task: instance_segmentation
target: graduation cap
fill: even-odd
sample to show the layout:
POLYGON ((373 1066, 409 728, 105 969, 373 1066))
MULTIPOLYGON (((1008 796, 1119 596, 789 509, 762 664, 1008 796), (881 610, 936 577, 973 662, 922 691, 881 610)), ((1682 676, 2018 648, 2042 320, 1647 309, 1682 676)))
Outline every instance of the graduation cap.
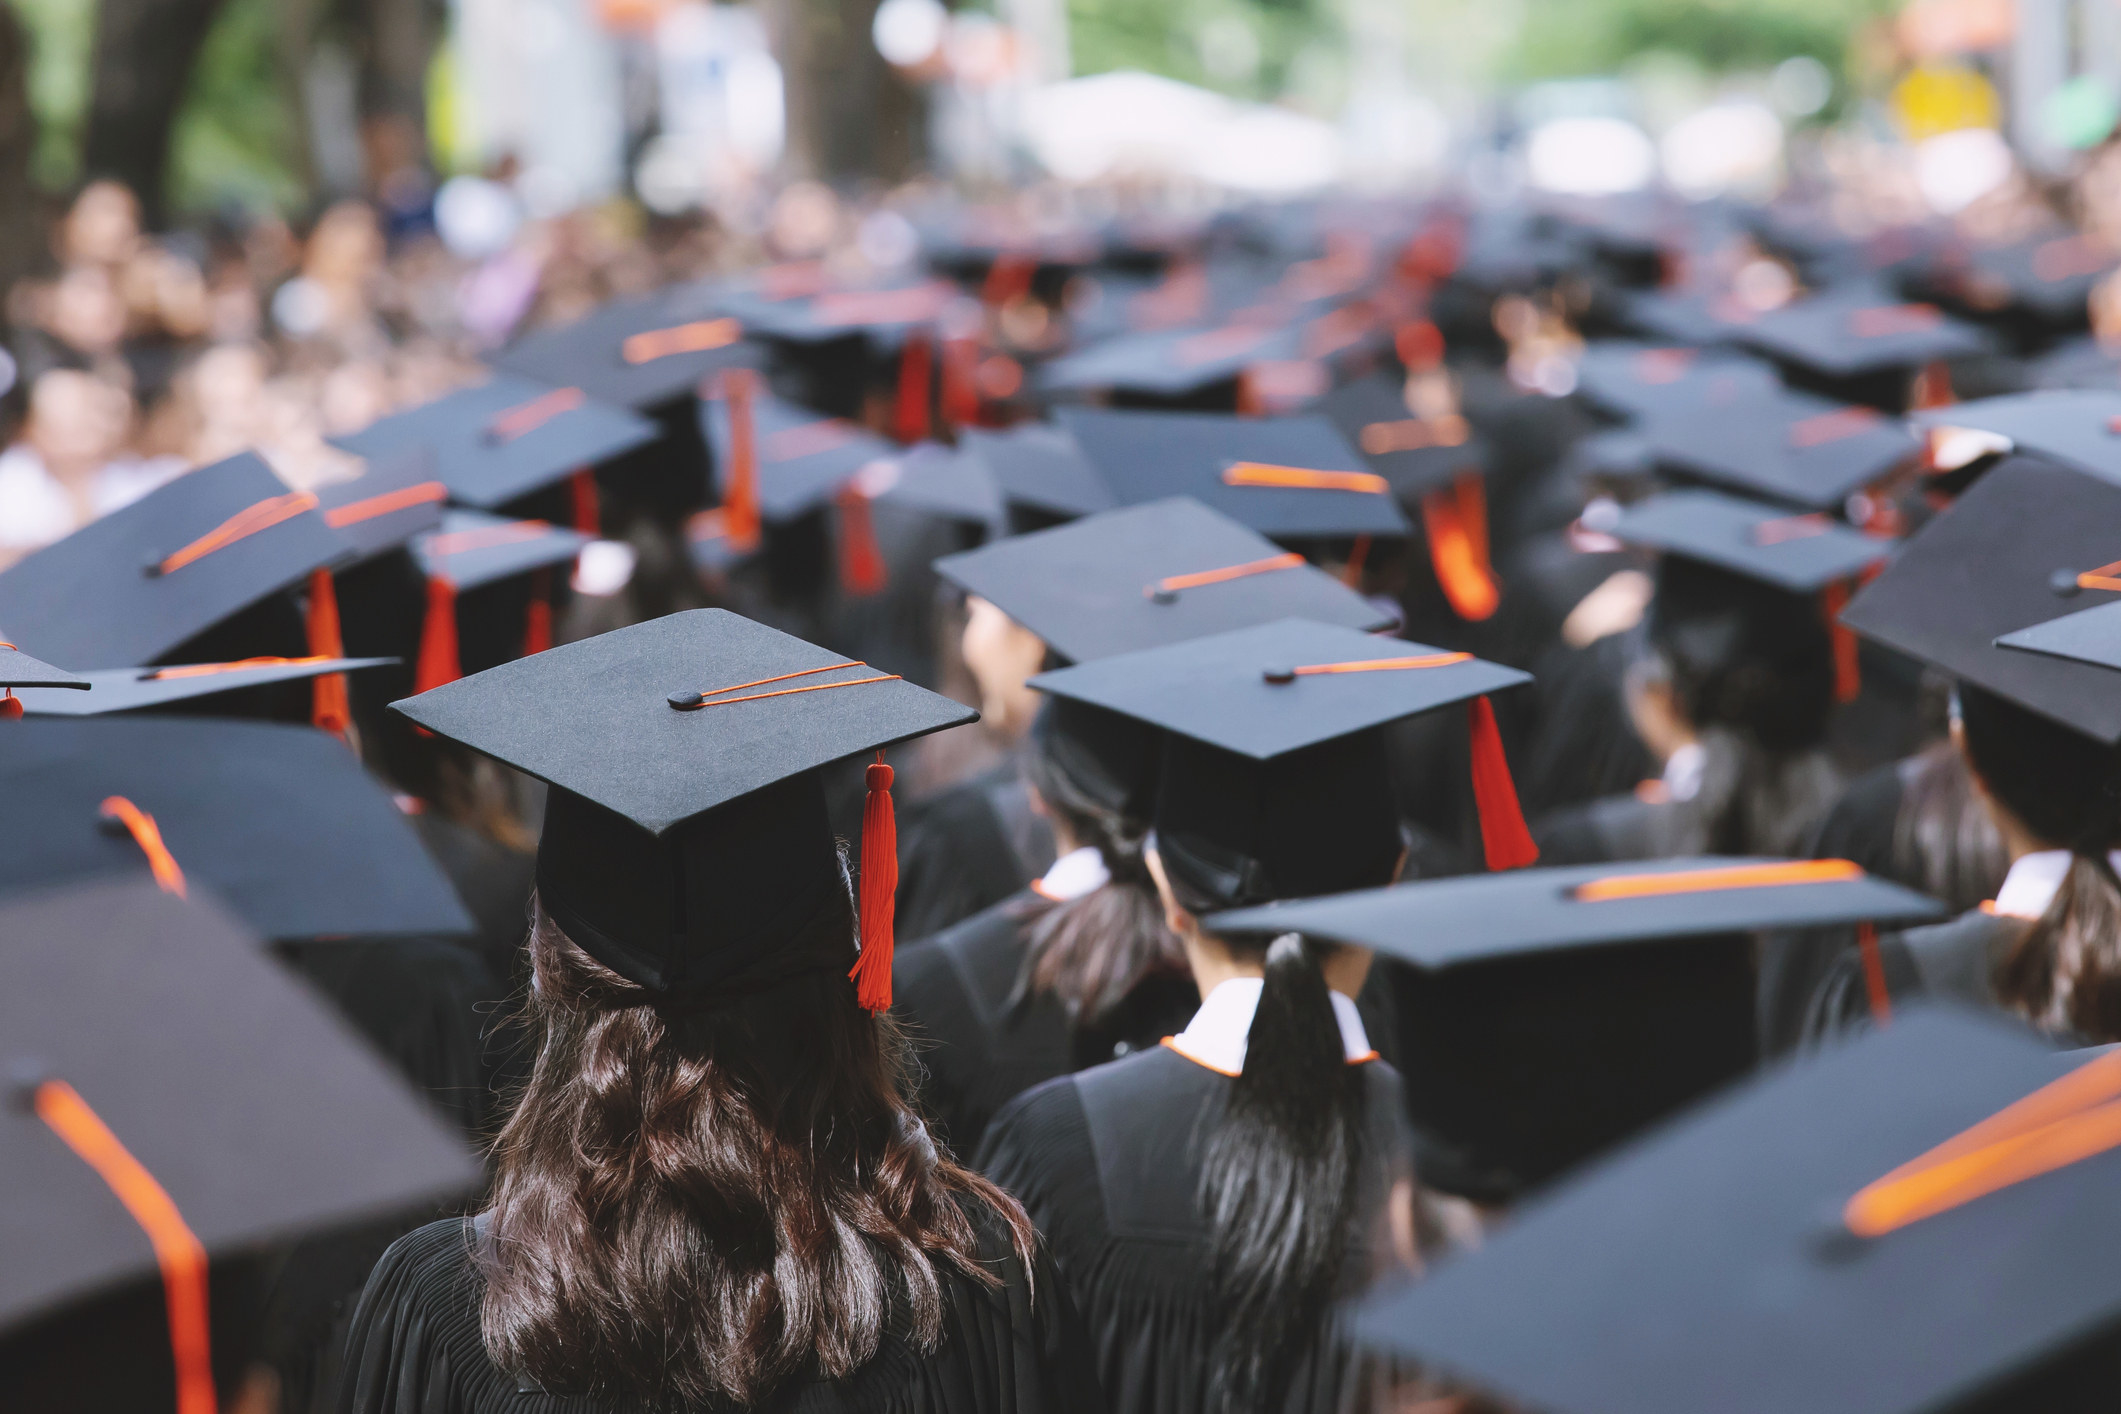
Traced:
POLYGON ((1513 867, 1537 856, 1521 818, 1487 693, 1530 681, 1526 674, 1460 653, 1371 636, 1355 629, 1291 618, 1072 666, 1031 679, 1034 688, 1156 726, 1165 733, 1155 815, 1158 848, 1170 877, 1196 912, 1353 888, 1388 878, 1403 848, 1379 728, 1414 715, 1466 702, 1484 849, 1491 868, 1513 867))
POLYGON ((1186 494, 1276 540, 1362 536, 1402 537, 1409 529, 1385 478, 1370 470, 1329 421, 1319 417, 1244 418, 1218 414, 1106 411, 1063 407, 1056 418, 1124 505, 1186 494))
POLYGON ((451 1130, 335 1015, 208 900, 179 901, 145 882, 109 882, 37 893, 0 904, 0 956, 10 979, 0 1005, 10 1095, 0 1156, 0 1324, 16 1344, 18 1372, 77 1323, 95 1323, 94 1349, 110 1363, 53 1373, 89 1407, 105 1408, 102 1382, 177 1391, 180 1410, 214 1410, 216 1358, 244 1344, 211 1327, 208 1276, 271 1245, 415 1210, 474 1189, 480 1169, 451 1130), (156 1330, 112 1318, 111 1300, 155 1289, 156 1330), (113 1348, 137 1334, 141 1348, 113 1348))
POLYGON ((1820 513, 1792 515, 1778 508, 1708 490, 1671 490, 1628 505, 1611 523, 1598 527, 1625 543, 1644 546, 1708 563, 1793 593, 1809 594, 1858 575, 1891 555, 1892 542, 1868 535, 1820 513))
POLYGON ((449 488, 435 476, 433 456, 424 447, 410 446, 365 454, 360 475, 314 488, 326 523, 344 539, 357 557, 364 560, 393 549, 440 524, 449 488))
POLYGON ((2121 620, 2111 603, 2069 614, 1997 637, 1994 643, 2001 648, 2039 654, 2105 668, 2121 669, 2121 620))
POLYGON ((1848 496, 1898 471, 1921 453, 1921 442, 1903 423, 1866 406, 1837 402, 1800 391, 1749 392, 1741 386, 1726 397, 1710 388, 1699 401, 1653 414, 1641 424, 1659 464, 1669 470, 1751 494, 1809 509, 1837 509, 1848 496))
MULTIPOLYGON (((578 386, 551 386, 502 372, 482 383, 382 419, 363 430, 334 440, 343 448, 369 458, 416 449, 425 450, 452 501, 491 510, 568 479, 591 475, 594 465, 649 444, 661 434, 657 424, 625 407, 597 400, 578 386)), ((594 520, 575 528, 594 532, 594 520)))
POLYGON ((861 956, 852 958, 850 934, 814 926, 845 901, 845 882, 817 768, 977 718, 977 714, 946 698, 723 610, 680 612, 519 660, 393 705, 411 721, 549 783, 536 871, 542 905, 573 941, 624 978, 659 994, 689 996, 855 961, 859 1000, 872 1011, 888 1007, 896 846, 886 764, 870 766, 861 851, 861 956))
POLYGON ((1970 401, 1911 414, 1911 421, 1927 430, 1967 429, 2006 438, 2019 452, 2070 467, 2121 485, 2121 387, 2104 390, 2049 390, 1970 401))
POLYGON ((1772 365, 1730 350, 1600 339, 1587 344, 1577 364, 1576 395, 1610 415, 1626 418, 1652 417, 1709 400, 1725 405, 1775 393, 1782 387, 1772 365))
POLYGON ((1040 516, 1067 519, 1114 509, 1119 503, 1112 490, 1064 428, 1043 423, 1024 423, 999 432, 969 427, 960 435, 959 449, 984 467, 1009 507, 1022 508, 1040 516))
POLYGON ((798 344, 816 344, 860 334, 892 347, 912 329, 933 325, 950 303, 964 296, 948 281, 922 278, 858 286, 819 285, 808 289, 785 282, 739 280, 723 285, 713 297, 718 310, 739 318, 751 336, 798 344))
POLYGON ((1852 294, 1832 292, 1797 301, 1761 316, 1735 333, 1738 341, 1831 384, 1853 385, 1880 375, 1906 375, 1934 363, 1986 353, 1995 348, 1992 338, 1978 327, 1952 318, 1931 304, 1885 302, 1867 287, 1852 294))
MULTIPOLYGON (((80 668, 127 667, 164 661, 201 634, 284 589, 329 578, 326 568, 350 556, 350 545, 325 522, 316 493, 290 490, 257 455, 246 453, 187 473, 0 572, 0 636, 56 653, 80 668)), ((313 636, 312 651, 330 651, 313 636)))
POLYGON ((1391 619, 1337 580, 1227 517, 1187 497, 1174 497, 1104 513, 939 559, 934 567, 946 580, 993 603, 1069 661, 1085 662, 1293 616, 1368 632, 1393 627, 1391 619))
POLYGON ((2110 249, 2079 233, 2052 230, 2031 239, 1952 250, 1938 261, 1930 276, 1948 295, 1978 311, 2012 309, 2048 325, 2082 327, 2088 319, 2087 302, 2094 286, 2119 263, 2110 249))
POLYGON ((1762 312, 1738 300, 1726 290, 1653 289, 1626 293, 1621 303, 1620 315, 1627 327, 1649 338, 1672 344, 1703 347, 1732 342, 1761 317, 1762 312))
POLYGON ((1449 487, 1461 477, 1481 475, 1486 448, 1464 417, 1455 413, 1433 418, 1418 417, 1409 410, 1400 381, 1382 374, 1347 383, 1321 399, 1310 409, 1329 420, 1374 470, 1388 479, 1395 494, 1410 503, 1431 492, 1449 487))
POLYGON ((1144 330, 1124 333, 1047 361, 1038 370, 1036 385, 1046 395, 1102 390, 1162 400, 1188 399, 1220 384, 1235 382, 1254 363, 1292 359, 1301 352, 1298 332, 1280 323, 1233 323, 1206 328, 1144 330))
POLYGON ((2112 1055, 2072 1068, 2026 1030, 1995 1016, 1938 1007, 1764 1075, 1523 1210, 1474 1250, 1413 1283, 1369 1296, 1354 1323, 1358 1340, 1526 1406, 1567 1414, 1674 1414, 1707 1408, 1737 1414, 1906 1414, 1942 1410, 2091 1410, 2111 1407, 2121 1293, 2121 1242, 2108 1218, 2121 1170, 2109 1110, 2118 1088, 2112 1055))
POLYGON ((714 289, 705 285, 676 286, 645 297, 615 301, 570 324, 535 332, 511 345, 492 360, 495 367, 551 391, 575 388, 598 402, 644 411, 690 398, 702 380, 724 368, 751 365, 759 357, 756 348, 746 344, 743 324, 717 309, 714 289))
POLYGON ((260 935, 273 939, 470 932, 472 921, 396 806, 340 741, 304 726, 148 715, 89 721, 27 719, 10 727, 0 768, 0 897, 62 881, 150 870, 174 892, 204 884, 260 935))
POLYGON ((1215 933, 1298 933, 1374 949, 1403 964, 1389 975, 1405 1053, 1399 1056, 1424 1182, 1489 1202, 1514 1198, 1750 1068, 1755 1060, 1752 944, 1746 935, 1760 930, 1851 923, 1898 926, 1934 920, 1945 911, 1935 901, 1866 874, 1846 860, 1795 861, 1701 857, 1512 872, 1427 881, 1216 915, 1203 923, 1215 933))
POLYGON ((2115 565, 2121 550, 2121 487, 2046 462, 2013 456, 1995 467, 1907 542, 1886 569, 1853 599, 1841 619, 1855 631, 2106 743, 2121 741, 2121 708, 2102 669, 2066 659, 1997 647, 1997 637, 2114 600, 2121 588, 2115 565))
POLYGON ((86 678, 54 667, 28 655, 9 643, 0 643, 0 720, 19 719, 25 710, 14 689, 71 690, 89 690, 93 684, 86 678))
MULTIPOLYGON (((459 617, 458 596, 570 564, 592 537, 538 520, 517 520, 457 508, 446 513, 438 530, 414 539, 410 550, 427 586, 426 612, 422 625, 415 670, 416 690, 423 691, 461 676, 463 632, 459 617)), ((552 609, 549 591, 533 588, 526 607, 520 643, 481 644, 479 657, 492 658, 542 652, 551 646, 552 609)))
POLYGON ((95 670, 83 675, 79 685, 96 689, 88 694, 48 688, 25 689, 19 698, 26 713, 33 716, 98 716, 113 713, 163 709, 254 688, 301 681, 389 665, 398 660, 387 658, 316 657, 300 658, 261 658, 220 663, 183 664, 157 668, 95 670))

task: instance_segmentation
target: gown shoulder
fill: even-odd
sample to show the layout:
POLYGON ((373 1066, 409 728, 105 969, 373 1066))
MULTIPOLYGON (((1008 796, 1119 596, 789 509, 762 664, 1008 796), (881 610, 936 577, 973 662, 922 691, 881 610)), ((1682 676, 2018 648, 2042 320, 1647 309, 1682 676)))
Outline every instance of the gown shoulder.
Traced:
MULTIPOLYGON (((1990 1008, 2000 1006, 1992 982, 1995 965, 2028 925, 2024 920, 1975 909, 1945 922, 1880 937, 1878 953, 1889 1000, 1897 1004, 1924 995, 1990 1008)), ((1805 1015, 1803 1041, 1809 1047, 1871 1024, 1870 989, 1861 953, 1851 946, 1837 958, 1815 989, 1805 1015)))

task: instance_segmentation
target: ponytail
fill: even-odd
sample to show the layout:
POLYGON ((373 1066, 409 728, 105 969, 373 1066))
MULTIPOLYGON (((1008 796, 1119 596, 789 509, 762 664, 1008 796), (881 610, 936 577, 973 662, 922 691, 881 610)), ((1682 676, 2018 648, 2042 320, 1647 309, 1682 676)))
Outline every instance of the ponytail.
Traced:
POLYGON ((1265 975, 1241 1073, 1230 1088, 1228 1106, 1207 1136, 1200 1198, 1212 1227, 1211 1287, 1219 1331, 1210 1355, 1208 1408, 1242 1414, 1278 1405, 1294 1364, 1325 1321, 1348 1250, 1365 1138, 1361 1070, 1347 1064, 1337 1017, 1320 967, 1326 949, 1291 933, 1277 938, 1265 951, 1265 975))
POLYGON ((2100 1043, 2121 1040, 2121 883, 2104 852, 2073 852, 2068 872, 2044 914, 2027 930, 2001 966, 1995 983, 2000 996, 2045 1026, 2070 1030, 2100 1043))

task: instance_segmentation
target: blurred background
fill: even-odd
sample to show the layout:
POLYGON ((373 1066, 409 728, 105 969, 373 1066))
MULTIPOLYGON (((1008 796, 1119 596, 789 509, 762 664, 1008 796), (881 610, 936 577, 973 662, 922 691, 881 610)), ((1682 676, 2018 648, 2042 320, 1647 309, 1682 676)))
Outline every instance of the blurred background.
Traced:
POLYGON ((0 564, 183 467, 257 444, 290 476, 331 453, 323 439, 475 375, 477 357, 527 326, 580 314, 605 298, 767 260, 825 258, 855 279, 915 263, 921 216, 949 194, 1026 229, 1135 213, 1190 218, 1222 205, 1334 187, 1415 194, 1448 185, 1485 202, 1532 190, 1593 196, 1659 188, 1689 199, 1760 198, 1805 181, 1880 229, 1939 216, 2005 228, 2039 205, 2067 207, 2094 239, 2121 221, 2110 146, 2121 88, 2121 0, 991 0, 991 7, 901 0, 6 0, 0 7, 0 285, 6 292, 8 452, 0 456, 0 564), (74 499, 39 515, 8 488, 34 473, 74 499))

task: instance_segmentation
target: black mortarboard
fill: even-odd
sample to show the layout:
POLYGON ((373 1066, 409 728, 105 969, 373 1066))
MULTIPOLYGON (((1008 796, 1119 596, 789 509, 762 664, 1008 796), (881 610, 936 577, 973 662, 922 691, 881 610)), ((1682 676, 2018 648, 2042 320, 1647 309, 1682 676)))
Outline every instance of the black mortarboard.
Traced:
POLYGON ((459 590, 471 590, 512 577, 571 563, 592 537, 539 520, 515 520, 478 511, 455 509, 446 513, 437 531, 413 539, 412 548, 415 560, 429 579, 446 579, 459 590))
MULTIPOLYGON (((847 937, 820 939, 814 924, 844 893, 844 877, 816 768, 977 718, 974 712, 933 693, 723 610, 678 613, 518 660, 393 705, 412 721, 549 783, 537 873, 541 903, 569 937, 605 965, 643 987, 680 995, 850 961, 847 937)), ((867 903, 896 854, 886 840, 864 829, 864 1005, 871 1005, 871 955, 889 972, 888 918, 867 903)), ((889 768, 871 773, 872 814, 889 784, 889 768)))
POLYGON ((1044 394, 1106 390, 1150 398, 1175 400, 1190 397, 1217 384, 1233 382, 1254 362, 1293 358, 1299 350, 1296 331, 1272 324, 1233 324, 1206 329, 1164 330, 1124 333, 1050 360, 1039 368, 1035 386, 1044 394))
POLYGON ((2058 658, 1996 647, 1996 637, 2110 600, 2121 588, 2115 565, 2121 558, 2121 487, 2042 461, 2013 456, 1999 464, 1906 543, 1888 568, 1852 600, 1842 620, 1857 632, 2109 744, 2121 739, 2121 706, 2103 670, 2058 658))
POLYGON ((472 920, 389 796, 336 737, 308 728, 263 723, 141 716, 89 721, 27 719, 10 727, 0 765, 0 896, 65 880, 171 867, 225 901, 255 932, 272 939, 470 932, 472 920), (112 801, 123 800, 152 822, 143 834, 112 801))
POLYGON ((1732 351, 1602 340, 1587 344, 1577 364, 1577 395, 1610 414, 1626 418, 1652 417, 1712 399, 1720 404, 1739 403, 1780 390, 1780 381, 1771 365, 1732 351))
POLYGON ((1561 1413, 1882 1414, 1984 1410, 2087 1411, 2111 1407, 2121 1292, 2121 1241, 2109 1219, 2121 1153, 2108 1147, 2067 1163, 2088 1103, 2112 1099, 2112 1057, 2066 1075, 2050 1046, 2003 1018, 1929 1008, 1762 1078, 1671 1126, 1522 1212, 1479 1246, 1420 1281, 1372 1295, 1355 1321, 1359 1340, 1528 1407, 1561 1413), (1949 1143, 1971 1159, 1985 1136, 2006 1142, 2038 1119, 2056 1120, 2049 1144, 2066 1150, 2012 1174, 1975 1164, 1999 1184, 1990 1191, 1941 1184, 1946 1208, 1873 1236, 1857 1237, 1910 1164, 1929 1169, 1949 1143), (2037 1093, 2043 1116, 2010 1108, 2037 1093))
POLYGON ((1107 411, 1063 407, 1057 419, 1125 505, 1179 495, 1191 496, 1269 537, 1280 540, 1371 535, 1403 538, 1409 529, 1386 480, 1370 469, 1327 419, 1312 416, 1253 418, 1217 414, 1107 411))
POLYGON ((961 449, 934 442, 923 442, 867 464, 856 475, 850 487, 866 498, 939 519, 986 527, 997 526, 1003 514, 1003 500, 984 462, 961 449))
POLYGON ((0 688, 88 689, 91 685, 87 679, 38 660, 11 644, 0 643, 0 688))
POLYGON ((397 661, 389 658, 315 658, 239 660, 231 663, 190 664, 159 668, 97 670, 84 675, 83 684, 95 690, 87 694, 49 689, 29 689, 19 695, 26 713, 35 716, 91 716, 167 708, 223 694, 387 665, 397 661))
POLYGON ((716 309, 714 291, 705 285, 677 286, 642 298, 613 301, 574 323, 538 331, 514 343, 492 360, 496 367, 551 389, 575 388, 602 402, 643 411, 690 397, 704 378, 723 368, 754 364, 758 350, 743 343, 744 326, 716 309))
POLYGON ((370 457, 417 448, 431 454, 435 475, 447 486, 450 500, 491 510, 565 479, 574 472, 649 444, 661 434, 657 424, 621 405, 598 401, 578 386, 553 386, 505 373, 417 407, 384 418, 361 431, 335 439, 344 449, 370 457))
POLYGON ((1391 620, 1353 590, 1247 528, 1190 498, 1174 497, 1093 516, 940 559, 935 570, 965 591, 986 598, 1068 660, 1083 662, 1294 616, 1368 632, 1392 627, 1391 620))
POLYGON ((1484 470, 1485 447, 1466 419, 1457 413, 1422 419, 1409 410, 1399 380, 1378 374, 1339 387, 1309 409, 1328 419, 1374 471, 1384 476, 1404 504, 1429 492, 1446 487, 1464 475, 1478 475, 1484 470))
MULTIPOLYGON (((827 415, 785 400, 758 388, 749 394, 757 472, 757 502, 760 515, 770 523, 787 522, 827 504, 858 470, 870 463, 899 453, 895 444, 851 420, 827 415)), ((722 380, 700 407, 701 426, 712 452, 725 505, 731 496, 731 478, 736 462, 727 380, 722 380)))
POLYGON ((1981 328, 1952 318, 1931 305, 1876 302, 1865 293, 1852 296, 1833 291, 1798 301, 1761 316, 1735 330, 1737 340, 1781 361, 1833 380, 1858 379, 1881 372, 1917 370, 1928 363, 1990 352, 1995 344, 1981 328))
POLYGON ((1619 312, 1626 325, 1652 339, 1687 345, 1708 346, 1732 341, 1761 316, 1759 312, 1720 290, 1658 289, 1628 292, 1619 312))
POLYGON ((336 531, 358 557, 364 560, 397 547, 439 525, 451 491, 436 475, 434 458, 425 447, 408 446, 366 453, 360 475, 316 488, 320 511, 329 527, 336 531))
POLYGON ((911 328, 933 324, 952 300, 966 297, 953 285, 943 280, 913 279, 867 286, 792 290, 766 282, 741 280, 723 285, 712 297, 716 310, 739 320, 751 336, 802 345, 827 343, 861 334, 886 347, 897 344, 911 328))
POLYGON ((1810 509, 1838 508, 1849 495, 1899 470, 1921 451, 1921 443, 1902 423, 1865 406, 1837 402, 1800 391, 1747 392, 1741 388, 1726 400, 1710 390, 1690 405, 1662 410, 1641 424, 1659 464, 1673 472, 1810 509))
POLYGON ((1114 508, 1118 503, 1113 491, 1063 427, 1028 422, 999 432, 968 428, 960 436, 960 449, 985 466, 1007 503, 1042 515, 1065 518, 1088 515, 1114 508))
POLYGON ((2013 242, 1949 252, 1929 276, 1942 290, 1977 311, 2016 310, 2046 325, 2083 327, 2088 318, 2088 299, 2094 286, 2115 268, 2116 257, 2100 243, 2080 234, 2051 230, 2041 235, 2013 242))
POLYGON ((2110 602, 1996 637, 1997 647, 2045 655, 2106 668, 2121 669, 2121 615, 2117 615, 2114 604, 2110 602))
POLYGON ((1891 554, 1891 542, 1861 533, 1820 513, 1791 515, 1781 509, 1707 490, 1677 490, 1656 495, 1627 506, 1612 524, 1599 527, 1619 540, 1702 561, 1795 593, 1812 593, 1829 584, 1851 578, 1891 554))
POLYGON ((291 491, 259 457, 247 453, 189 472, 0 572, 0 638, 35 645, 79 668, 125 667, 157 662, 202 632, 350 554, 348 543, 326 524, 313 493, 291 491))
MULTIPOLYGON (((473 1189, 480 1171, 459 1140, 332 1011, 260 950, 253 939, 207 900, 179 901, 143 880, 46 890, 0 904, 0 960, 11 982, 0 997, 0 1026, 10 1087, 0 1168, 0 1324, 21 1339, 44 1318, 98 1320, 103 1310, 89 1303, 135 1285, 159 1290, 157 1247, 186 1230, 213 1266, 273 1244, 422 1207, 473 1189), (140 1218, 143 1187, 166 1196, 140 1218)), ((153 1347, 103 1352, 172 1380, 172 1335, 158 1330, 153 1347)), ((205 1298, 172 1256, 171 1303, 205 1298)))
POLYGON ((1752 930, 1852 922, 1903 924, 1932 920, 1942 911, 1934 902, 1840 862, 1692 858, 1548 869, 1428 881, 1217 916, 1205 925, 1226 932, 1295 932, 1376 949, 1408 966, 1388 973, 1404 1049, 1399 1059, 1425 1183, 1484 1201, 1509 1201, 1749 1069, 1755 1061, 1752 930))
POLYGON ((1526 674, 1472 657, 1294 618, 1088 662, 1031 679, 1033 688, 1151 724, 1166 733, 1155 817, 1159 852, 1182 899, 1197 912, 1344 890, 1387 880, 1402 848, 1380 727, 1403 718, 1465 701, 1471 704, 1475 788, 1490 865, 1528 862, 1534 852, 1523 825, 1486 694, 1529 681, 1526 674))
POLYGON ((2059 463, 2121 485, 2121 389, 2100 390, 2049 390, 1969 401, 1913 414, 1911 420, 1924 428, 1965 428, 2007 438, 2020 453, 2059 463))

